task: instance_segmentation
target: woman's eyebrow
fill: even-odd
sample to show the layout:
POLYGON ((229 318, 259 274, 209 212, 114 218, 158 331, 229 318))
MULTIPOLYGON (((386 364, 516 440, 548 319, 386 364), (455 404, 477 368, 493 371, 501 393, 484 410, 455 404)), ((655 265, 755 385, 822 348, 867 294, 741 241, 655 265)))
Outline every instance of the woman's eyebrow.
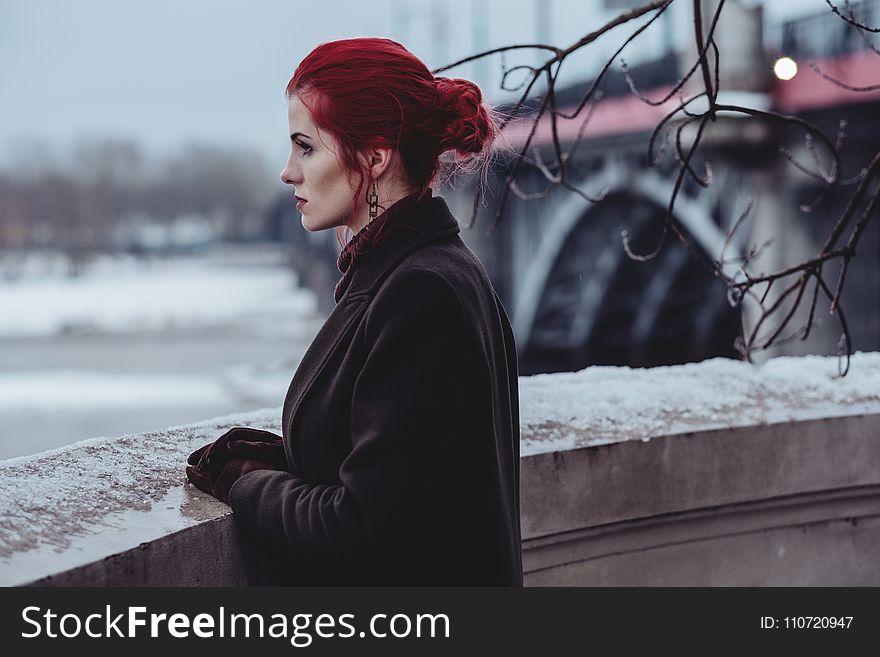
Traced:
POLYGON ((299 132, 295 132, 290 135, 291 140, 293 140, 297 138, 298 137, 304 137, 308 139, 312 138, 303 133, 299 132))

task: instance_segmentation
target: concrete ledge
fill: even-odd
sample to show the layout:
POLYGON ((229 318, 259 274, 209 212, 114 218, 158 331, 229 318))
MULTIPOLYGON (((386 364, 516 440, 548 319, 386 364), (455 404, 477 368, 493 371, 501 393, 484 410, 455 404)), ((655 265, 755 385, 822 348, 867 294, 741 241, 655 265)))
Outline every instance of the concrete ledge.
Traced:
MULTIPOLYGON (((527 585, 880 585, 880 358, 879 354, 857 354, 848 377, 836 377, 836 360, 812 357, 775 359, 760 367, 719 359, 698 364, 647 370, 593 367, 578 373, 524 377, 520 381, 522 432, 521 493, 525 581, 527 585)), ((185 483, 185 455, 237 423, 279 431, 279 408, 151 433, 88 441, 42 454, 0 462, 0 585, 270 585, 277 582, 277 555, 269 554, 240 533, 228 507, 185 483)))
POLYGON ((645 443, 633 441, 527 457, 528 467, 521 473, 523 539, 646 517, 674 514, 705 508, 716 509, 732 505, 822 491, 834 491, 880 483, 880 414, 843 417, 674 435, 645 443))
POLYGON ((257 426, 278 432, 280 409, 272 409, 114 439, 96 438, 29 457, 14 458, 0 463, 0 585, 42 584, 77 585, 247 584, 267 581, 267 575, 255 571, 249 556, 257 549, 240 536, 229 507, 188 484, 184 470, 188 454, 234 425, 257 426))
POLYGON ((166 535, 158 539, 141 543, 136 547, 60 573, 43 577, 28 584, 34 586, 214 586, 279 585, 277 574, 279 566, 273 555, 261 550, 259 546, 243 537, 230 513, 166 535))

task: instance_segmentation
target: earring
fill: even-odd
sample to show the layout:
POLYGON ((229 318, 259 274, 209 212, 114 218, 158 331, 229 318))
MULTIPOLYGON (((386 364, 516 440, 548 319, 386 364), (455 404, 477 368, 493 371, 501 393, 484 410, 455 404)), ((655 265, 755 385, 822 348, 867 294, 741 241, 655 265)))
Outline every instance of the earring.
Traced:
POLYGON ((378 196, 376 183, 377 182, 373 181, 372 188, 368 197, 369 209, 369 215, 371 220, 375 219, 378 214, 378 196))

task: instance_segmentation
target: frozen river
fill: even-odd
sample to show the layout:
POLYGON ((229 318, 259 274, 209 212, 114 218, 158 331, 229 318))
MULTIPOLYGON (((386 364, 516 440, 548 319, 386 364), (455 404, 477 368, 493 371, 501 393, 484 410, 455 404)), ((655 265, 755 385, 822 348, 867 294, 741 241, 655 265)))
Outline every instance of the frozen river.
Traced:
POLYGON ((156 430, 237 412, 280 406, 298 361, 322 323, 312 294, 297 287, 295 277, 284 265, 280 252, 262 250, 246 254, 239 252, 145 263, 106 259, 74 282, 46 267, 0 286, 0 459, 38 452, 88 438, 156 430))

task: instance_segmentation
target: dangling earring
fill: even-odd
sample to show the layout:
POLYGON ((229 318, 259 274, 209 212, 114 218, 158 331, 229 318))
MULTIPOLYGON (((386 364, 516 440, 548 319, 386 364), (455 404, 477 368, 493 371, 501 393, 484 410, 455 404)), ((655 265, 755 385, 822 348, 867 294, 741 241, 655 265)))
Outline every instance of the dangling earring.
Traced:
POLYGON ((375 181, 373 181, 372 188, 368 197, 369 209, 369 215, 371 220, 375 219, 378 215, 378 199, 377 186, 375 181))

